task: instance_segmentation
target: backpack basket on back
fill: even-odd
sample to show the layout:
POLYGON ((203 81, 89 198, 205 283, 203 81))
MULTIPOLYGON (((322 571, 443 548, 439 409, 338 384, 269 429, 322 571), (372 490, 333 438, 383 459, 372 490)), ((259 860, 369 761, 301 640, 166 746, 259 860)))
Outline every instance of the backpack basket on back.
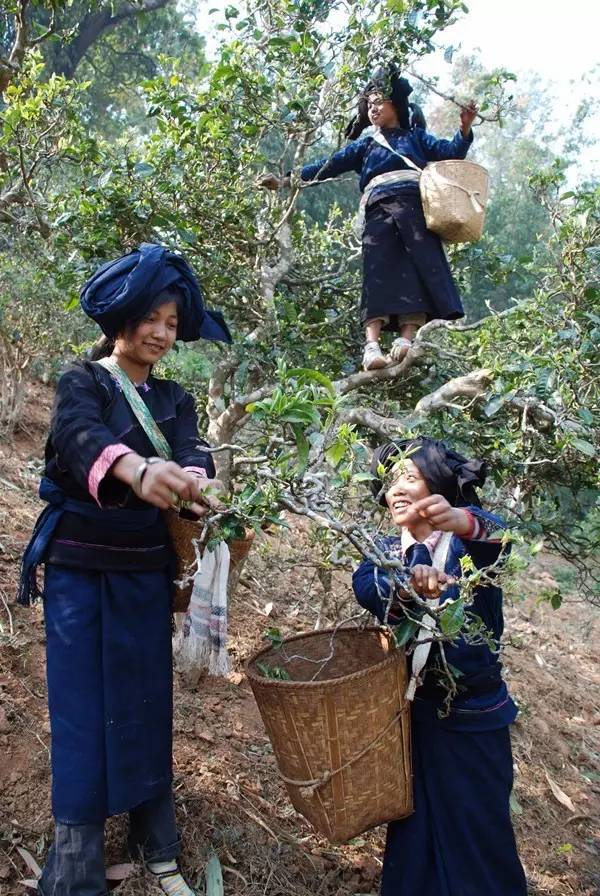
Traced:
POLYGON ((473 242, 479 240, 482 235, 489 192, 489 174, 481 165, 465 160, 446 160, 428 164, 422 172, 419 185, 426 224, 427 228, 447 242, 473 242))
POLYGON ((286 639, 281 646, 263 649, 248 661, 247 674, 275 754, 279 771, 295 809, 332 843, 342 843, 375 826, 410 815, 413 809, 410 751, 410 709, 405 697, 407 678, 405 653, 382 628, 322 630, 286 639))

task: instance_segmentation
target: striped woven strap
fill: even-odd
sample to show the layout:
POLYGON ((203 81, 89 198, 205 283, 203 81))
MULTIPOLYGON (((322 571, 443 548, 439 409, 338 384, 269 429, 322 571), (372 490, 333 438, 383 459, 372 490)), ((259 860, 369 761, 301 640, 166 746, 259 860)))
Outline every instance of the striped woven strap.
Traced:
POLYGON ((96 362, 108 371, 119 384, 135 416, 153 445, 157 455, 166 460, 171 459, 172 455, 171 447, 156 423, 144 401, 139 394, 133 382, 113 358, 104 358, 96 362))
MULTIPOLYGON (((416 689, 420 681, 420 676, 429 657, 435 632, 437 628, 435 618, 425 611, 421 620, 421 624, 415 638, 415 645, 412 658, 412 672, 406 695, 407 700, 412 701, 415 696, 416 689)), ((444 532, 435 548, 432 559, 432 566, 439 571, 444 572, 452 536, 452 532, 444 532)))

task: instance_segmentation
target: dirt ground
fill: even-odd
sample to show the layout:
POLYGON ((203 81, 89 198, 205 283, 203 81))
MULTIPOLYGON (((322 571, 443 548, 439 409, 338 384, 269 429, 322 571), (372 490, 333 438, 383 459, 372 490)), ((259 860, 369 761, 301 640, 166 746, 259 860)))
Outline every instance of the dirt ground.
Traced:
MULTIPOLYGON (((202 894, 204 865, 213 851, 221 859, 227 896, 365 896, 378 893, 384 829, 378 829, 344 846, 332 847, 293 810, 277 774, 273 755, 242 667, 245 658, 262 643, 265 629, 274 624, 286 634, 309 630, 353 606, 346 581, 335 581, 325 605, 322 583, 311 568, 300 563, 303 533, 287 532, 278 537, 268 536, 252 553, 230 612, 231 649, 235 671, 229 680, 205 679, 192 689, 177 680, 175 698, 175 790, 178 819, 184 838, 184 869, 202 894)), ((537 602, 540 589, 555 577, 569 585, 572 571, 543 556, 523 579, 523 599, 506 609, 506 677, 522 711, 513 732, 516 783, 512 802, 519 845, 533 896, 600 896, 600 668, 597 650, 600 614, 577 600, 576 591, 559 612, 537 602)), ((18 562, 39 508, 36 491, 51 400, 49 389, 31 391, 15 440, 0 447, 0 896, 27 893, 20 881, 32 876, 17 848, 24 848, 42 865, 52 832, 49 798, 49 726, 45 699, 44 632, 40 608, 24 609, 14 604, 18 562)), ((126 862, 124 819, 112 819, 108 824, 107 862, 126 862)), ((120 896, 158 893, 137 868, 118 889, 120 896)))

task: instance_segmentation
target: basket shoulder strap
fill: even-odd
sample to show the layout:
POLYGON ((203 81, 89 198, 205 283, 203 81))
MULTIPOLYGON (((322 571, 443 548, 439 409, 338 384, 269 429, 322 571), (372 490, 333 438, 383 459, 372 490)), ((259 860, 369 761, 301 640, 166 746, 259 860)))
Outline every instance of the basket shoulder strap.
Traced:
POLYGON ((441 572, 445 572, 445 568, 451 541, 453 536, 453 532, 443 532, 434 550, 432 558, 432 566, 441 572))
MULTIPOLYGON (((421 620, 421 624, 415 638, 415 648, 413 652, 411 676, 405 697, 411 702, 414 698, 416 689, 420 681, 420 676, 430 655, 436 624, 434 617, 425 612, 421 620)), ((432 556, 432 566, 439 571, 445 571, 446 564, 452 536, 452 532, 444 532, 438 542, 432 556)))
POLYGON ((404 161, 406 165, 420 173, 421 174, 423 170, 410 159, 394 150, 384 135, 378 130, 373 136, 373 140, 404 161))
POLYGON ((147 406, 137 391, 133 382, 122 368, 111 358, 102 358, 96 363, 108 371, 119 384, 126 399, 140 425, 148 437, 157 453, 157 455, 166 460, 171 459, 172 455, 171 447, 158 426, 147 406))

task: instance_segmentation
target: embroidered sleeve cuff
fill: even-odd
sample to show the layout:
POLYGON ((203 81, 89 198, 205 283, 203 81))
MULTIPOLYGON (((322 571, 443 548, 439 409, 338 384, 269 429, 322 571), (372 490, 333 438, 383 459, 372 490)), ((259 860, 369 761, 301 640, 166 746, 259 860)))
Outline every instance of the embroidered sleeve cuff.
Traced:
POLYGON ((470 524, 470 530, 463 536, 464 540, 475 541, 480 540, 484 541, 488 539, 488 534, 486 529, 482 522, 469 511, 465 510, 468 516, 470 524))
POLYGON ((193 466, 185 466, 184 469, 189 472, 196 474, 199 478, 209 478, 207 472, 204 468, 193 466))
POLYGON ((124 444, 114 444, 108 446, 103 450, 94 463, 91 468, 88 475, 88 490, 90 494, 99 505, 100 503, 98 496, 99 488, 102 481, 114 463, 125 454, 132 453, 133 449, 124 444))

